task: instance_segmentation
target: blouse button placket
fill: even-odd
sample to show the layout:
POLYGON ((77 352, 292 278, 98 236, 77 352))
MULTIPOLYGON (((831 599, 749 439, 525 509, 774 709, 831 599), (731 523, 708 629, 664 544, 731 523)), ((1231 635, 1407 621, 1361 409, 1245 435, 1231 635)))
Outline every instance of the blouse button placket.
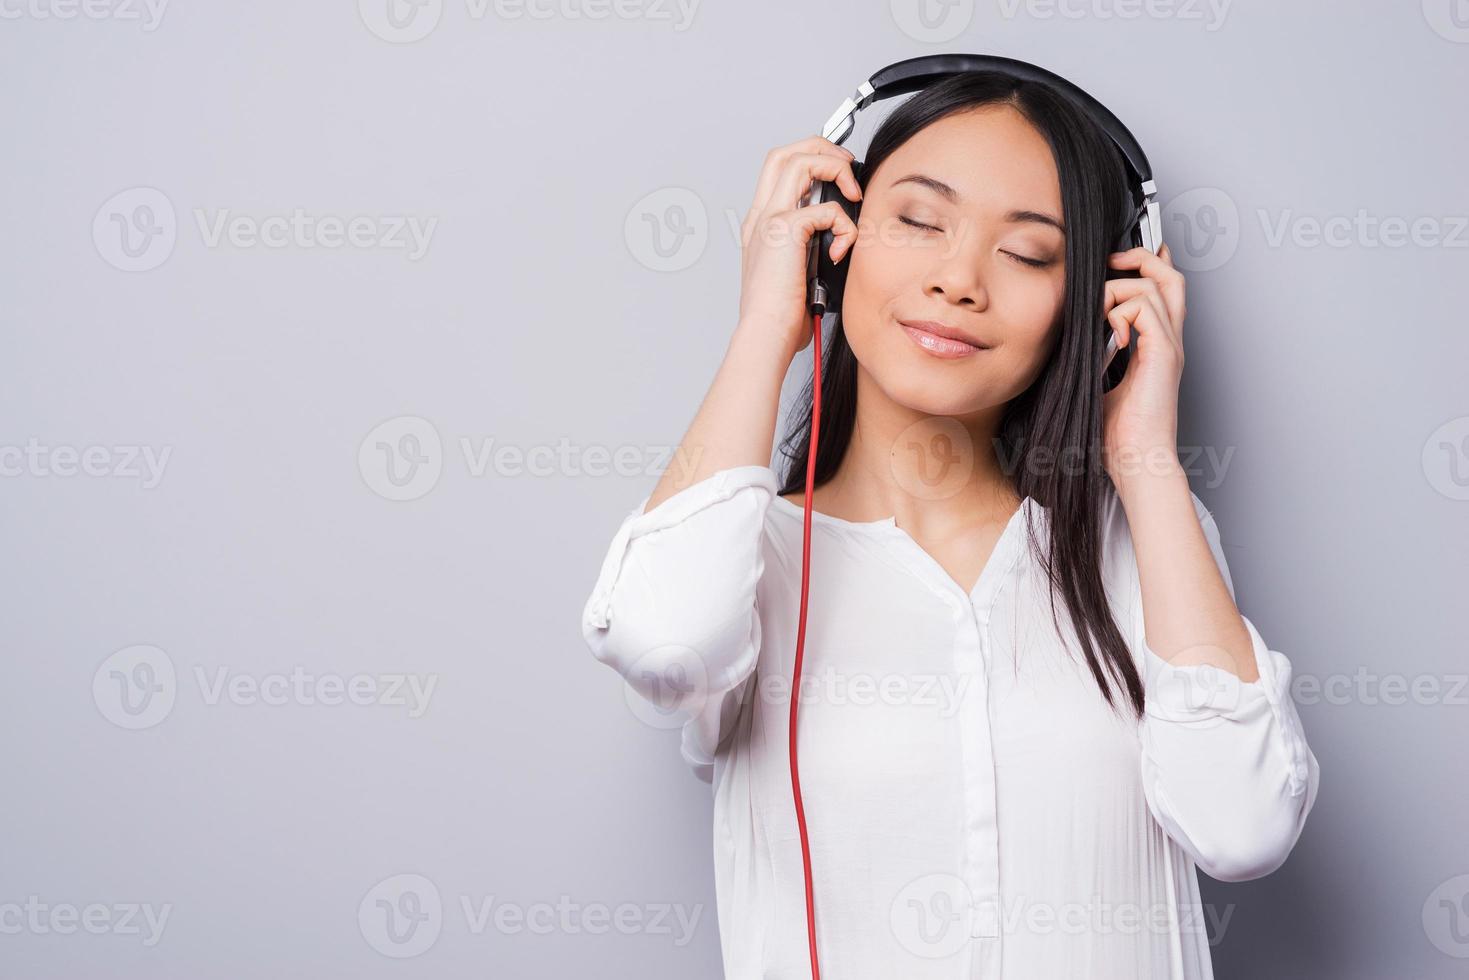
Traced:
POLYGON ((993 977, 999 963, 1000 937, 1000 895, 996 781, 988 693, 989 632, 990 608, 967 601, 971 615, 959 632, 956 659, 961 673, 968 673, 980 696, 965 699, 967 709, 963 715, 963 742, 967 749, 964 770, 966 814, 965 879, 971 902, 970 935, 974 941, 969 974, 972 978, 993 977))
POLYGON ((961 876, 969 901, 970 957, 967 974, 973 980, 994 980, 1001 968, 1001 915, 996 777, 989 702, 988 663, 992 652, 989 631, 992 608, 1019 553, 1018 524, 1012 523, 1000 540, 972 594, 965 594, 946 572, 903 531, 887 524, 884 533, 917 576, 934 590, 955 616, 954 668, 965 695, 959 719, 962 750, 963 822, 961 876))

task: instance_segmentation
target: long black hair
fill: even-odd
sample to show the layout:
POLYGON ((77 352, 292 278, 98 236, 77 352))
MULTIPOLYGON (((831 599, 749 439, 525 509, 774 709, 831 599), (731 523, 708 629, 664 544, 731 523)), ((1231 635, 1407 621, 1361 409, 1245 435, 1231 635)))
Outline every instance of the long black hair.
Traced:
MULTIPOLYGON (((1027 519, 1028 544, 1047 577, 1053 623, 1060 634, 1054 595, 1061 592, 1092 674, 1108 704, 1116 711, 1112 683, 1121 683, 1139 719, 1144 711, 1144 691, 1131 655, 1107 603, 1101 573, 1101 520, 1112 486, 1100 459, 1103 393, 1124 371, 1129 350, 1119 352, 1105 376, 1100 367, 1107 336, 1102 311, 1108 254, 1115 249, 1134 212, 1119 151, 1092 119, 1052 87, 993 70, 962 72, 914 94, 890 113, 871 139, 859 182, 863 188, 887 157, 926 126, 950 114, 981 106, 1008 105, 1020 112, 1049 142, 1059 175, 1065 235, 1065 292, 1059 335, 1036 382, 1006 405, 995 440, 998 457, 1018 497, 1029 496, 1047 509, 1049 532, 1045 547, 1027 519)), ((833 477, 850 444, 856 416, 857 364, 837 313, 823 354, 822 413, 814 480, 819 486, 833 477)), ((808 462, 813 392, 809 380, 791 412, 797 420, 779 447, 787 462, 781 494, 803 492, 808 462)))

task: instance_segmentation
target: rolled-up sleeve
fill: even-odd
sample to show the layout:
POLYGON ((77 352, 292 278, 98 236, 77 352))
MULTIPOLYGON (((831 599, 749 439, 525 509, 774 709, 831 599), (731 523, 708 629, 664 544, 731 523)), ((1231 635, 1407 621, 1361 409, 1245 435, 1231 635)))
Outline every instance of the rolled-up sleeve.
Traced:
POLYGON ((649 495, 625 516, 614 535, 582 615, 582 635, 596 659, 614 668, 634 691, 664 711, 683 713, 681 755, 697 772, 712 765, 726 701, 755 670, 760 640, 755 590, 763 570, 761 539, 765 516, 779 485, 771 467, 752 465, 723 469, 680 491, 643 514, 649 495))
MULTIPOLYGON (((1184 849, 1207 875, 1221 881, 1244 881, 1266 876, 1284 863, 1300 835, 1317 793, 1320 772, 1290 693, 1292 666, 1287 656, 1270 648, 1248 617, 1243 617, 1260 677, 1246 684, 1231 672, 1205 664, 1173 666, 1146 645, 1140 590, 1131 601, 1131 643, 1139 658, 1147 706, 1140 730, 1142 777, 1148 807, 1164 831, 1184 849)), ((1236 595, 1214 518, 1195 495, 1194 501, 1203 529, 1231 596, 1236 595)))

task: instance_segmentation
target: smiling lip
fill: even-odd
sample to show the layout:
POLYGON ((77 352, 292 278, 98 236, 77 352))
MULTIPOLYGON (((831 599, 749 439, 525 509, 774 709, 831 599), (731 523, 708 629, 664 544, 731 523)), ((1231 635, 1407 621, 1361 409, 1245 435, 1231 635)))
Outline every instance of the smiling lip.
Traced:
POLYGON ((945 358, 958 358, 967 356, 989 348, 965 333, 940 322, 928 321, 898 320, 899 324, 914 342, 929 354, 945 358))

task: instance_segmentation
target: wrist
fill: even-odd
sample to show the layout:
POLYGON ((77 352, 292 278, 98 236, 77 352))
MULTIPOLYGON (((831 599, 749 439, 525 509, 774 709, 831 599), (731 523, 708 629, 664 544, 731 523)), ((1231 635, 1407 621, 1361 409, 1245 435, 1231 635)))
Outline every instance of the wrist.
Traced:
POLYGON ((793 336, 787 327, 754 317, 742 317, 738 320, 729 345, 747 351, 755 351, 779 361, 782 371, 789 366, 800 349, 798 336, 793 336))
POLYGON ((1158 447, 1150 450, 1136 450, 1122 453, 1109 469, 1109 475, 1125 508, 1132 502, 1154 494, 1174 492, 1180 487, 1189 492, 1188 476, 1172 447, 1158 447))

